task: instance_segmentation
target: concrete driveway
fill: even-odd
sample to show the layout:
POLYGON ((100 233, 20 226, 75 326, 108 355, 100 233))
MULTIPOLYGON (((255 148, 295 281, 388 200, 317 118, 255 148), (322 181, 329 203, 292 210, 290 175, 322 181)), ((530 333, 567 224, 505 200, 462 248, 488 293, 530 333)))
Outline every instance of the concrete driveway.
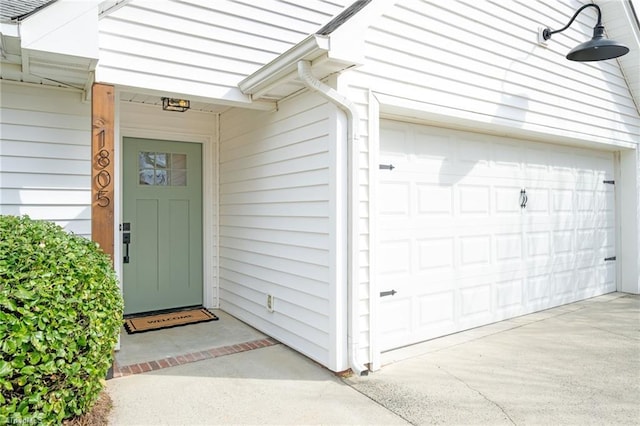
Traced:
POLYGON ((382 369, 365 377, 340 378, 283 345, 274 346, 107 381, 107 389, 115 403, 109 422, 120 425, 147 424, 543 424, 640 424, 640 297, 616 293, 457 334, 384 354, 382 369))
POLYGON ((351 386, 409 422, 415 424, 538 424, 605 425, 640 424, 640 297, 614 293, 447 337, 386 354, 388 364, 380 371, 367 377, 353 378, 346 380, 351 386))

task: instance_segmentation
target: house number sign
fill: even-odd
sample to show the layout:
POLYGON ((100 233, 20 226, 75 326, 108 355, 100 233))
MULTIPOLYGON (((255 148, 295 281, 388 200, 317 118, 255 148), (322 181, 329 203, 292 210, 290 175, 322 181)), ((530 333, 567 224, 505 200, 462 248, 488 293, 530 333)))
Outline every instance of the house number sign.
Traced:
POLYGON ((110 206, 111 202, 109 195, 111 187, 112 178, 109 169, 111 162, 110 153, 106 148, 104 123, 98 118, 93 128, 99 130, 97 136, 97 153, 94 159, 94 169, 97 171, 94 178, 94 185, 96 186, 95 195, 95 199, 97 206, 104 208, 110 206))

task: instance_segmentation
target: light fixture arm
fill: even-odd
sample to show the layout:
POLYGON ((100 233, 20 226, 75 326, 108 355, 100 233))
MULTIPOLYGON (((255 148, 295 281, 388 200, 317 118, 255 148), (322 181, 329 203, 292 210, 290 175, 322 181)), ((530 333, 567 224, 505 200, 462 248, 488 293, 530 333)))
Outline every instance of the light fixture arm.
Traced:
POLYGON ((563 31, 570 27, 580 13, 585 9, 589 7, 595 7, 598 13, 596 26, 594 28, 595 31, 599 27, 603 27, 601 19, 602 15, 600 8, 598 5, 591 3, 584 5, 577 10, 567 25, 562 28, 558 30, 553 31, 548 27, 544 29, 542 33, 544 40, 549 40, 552 35, 563 31))

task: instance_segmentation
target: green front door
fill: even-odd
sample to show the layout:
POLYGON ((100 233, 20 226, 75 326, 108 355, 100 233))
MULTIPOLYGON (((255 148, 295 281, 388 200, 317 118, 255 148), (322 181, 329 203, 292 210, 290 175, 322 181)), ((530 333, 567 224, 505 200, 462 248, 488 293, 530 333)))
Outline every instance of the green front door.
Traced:
POLYGON ((125 138, 123 154, 123 232, 130 232, 129 254, 126 258, 126 245, 124 246, 123 281, 125 308, 125 314, 162 310, 203 304, 202 234, 202 168, 200 144, 131 138, 125 138))

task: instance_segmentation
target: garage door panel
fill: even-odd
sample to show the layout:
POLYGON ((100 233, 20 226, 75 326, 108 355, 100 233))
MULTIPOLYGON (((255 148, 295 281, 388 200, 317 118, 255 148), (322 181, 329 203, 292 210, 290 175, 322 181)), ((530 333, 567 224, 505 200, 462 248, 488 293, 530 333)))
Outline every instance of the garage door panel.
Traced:
POLYGON ((524 278, 497 282, 495 286, 496 302, 495 308, 498 312, 499 317, 509 313, 513 314, 522 311, 523 300, 524 278))
POLYGON ((491 198, 490 195, 490 187, 486 185, 477 185, 461 184, 457 186, 457 194, 459 208, 458 213, 461 215, 489 215, 490 211, 491 198))
POLYGON ((492 296, 491 285, 488 283, 484 285, 477 285, 473 287, 460 289, 460 315, 459 319, 461 324, 478 324, 488 320, 491 316, 491 294, 492 296))
POLYGON ((543 273, 545 274, 533 275, 528 276, 526 282, 526 292, 527 296, 526 303, 529 306, 531 311, 542 309, 548 306, 548 301, 551 295, 551 273, 543 273))
POLYGON ((574 301, 575 293, 575 284, 578 277, 574 266, 568 269, 568 270, 556 272, 552 275, 553 289, 552 297, 555 299, 557 304, 569 303, 574 301))
POLYGON ((440 270, 444 269, 448 270, 453 269, 455 256, 455 246, 453 236, 446 238, 435 238, 421 239, 417 240, 418 252, 418 266, 419 272, 426 272, 433 273, 436 269, 440 270))
POLYGON ((400 346, 404 344, 409 337, 412 329, 411 322, 411 299, 393 299, 384 304, 381 310, 380 316, 381 320, 378 326, 381 332, 383 341, 388 341, 387 347, 400 346))
POLYGON ((494 213, 501 216, 507 215, 508 216, 521 216, 520 197, 520 190, 522 189, 522 185, 512 185, 508 186, 498 185, 493 187, 494 200, 493 204, 494 208, 494 213))
POLYGON ((519 233, 496 233, 494 237, 495 245, 495 259, 498 264, 509 262, 518 261, 518 266, 522 258, 523 248, 522 235, 519 233))
POLYGON ((577 259, 577 255, 574 253, 567 253, 565 254, 555 255, 549 263, 550 267, 543 270, 541 265, 527 265, 527 269, 540 273, 545 272, 549 272, 553 274, 558 274, 564 272, 570 272, 580 265, 577 259))
POLYGON ((441 184, 423 183, 419 182, 416 184, 417 198, 417 215, 439 215, 452 216, 454 207, 453 185, 449 184, 441 184))
POLYGON ((522 148, 509 143, 503 143, 497 142, 492 145, 492 158, 496 169, 507 176, 511 175, 517 177, 520 173, 523 156, 523 152, 522 148))
POLYGON ((585 229, 577 229, 576 233, 577 237, 577 251, 589 250, 593 251, 595 244, 596 236, 595 229, 591 228, 585 229))
POLYGON ((535 187, 531 185, 524 184, 523 186, 526 190, 527 199, 526 208, 527 216, 539 214, 548 215, 550 212, 550 190, 546 188, 535 187))
POLYGON ((455 299, 455 294, 452 290, 439 293, 427 294, 419 297, 417 301, 418 305, 419 319, 418 326, 422 329, 436 325, 448 328, 454 326, 455 312, 454 313, 455 299))
MULTIPOLYGON (((492 144, 486 144, 486 139, 473 133, 463 132, 452 134, 451 133, 450 140, 456 148, 456 159, 460 164, 467 163, 484 167, 488 167, 491 157, 492 144)), ((466 164, 464 168, 469 167, 466 164)))
POLYGON ((605 249, 614 250, 615 246, 615 230, 613 226, 609 227, 604 227, 604 225, 598 229, 597 241, 597 245, 605 249))
POLYGON ((421 126, 415 126, 407 131, 409 138, 413 140, 415 145, 413 153, 420 157, 431 157, 452 158, 455 151, 456 139, 450 133, 439 131, 433 132, 428 128, 421 126), (429 144, 433 144, 433 149, 429 149, 429 144))
POLYGON ((588 249, 580 250, 575 257, 575 262, 574 262, 576 269, 581 268, 588 267, 594 265, 599 264, 604 261, 604 257, 599 255, 600 251, 592 248, 588 249))
POLYGON ((578 213, 591 213, 595 211, 595 199, 596 193, 592 190, 576 190, 576 205, 578 213))
POLYGON ((410 211, 410 186, 408 183, 398 182, 382 182, 380 186, 381 198, 385 200, 384 205, 379 207, 379 212, 383 215, 396 215, 408 216, 410 211))
POLYGON ((583 292, 589 289, 596 287, 597 282, 596 278, 596 268, 592 266, 586 267, 578 268, 577 273, 577 290, 583 292))
POLYGON ((615 275, 615 263, 606 263, 598 266, 597 271, 597 275, 598 279, 597 282, 601 291, 608 292, 612 292, 616 290, 615 275))
POLYGON ((566 189, 551 189, 552 208, 552 212, 558 214, 563 214, 568 215, 573 214, 574 210, 574 191, 566 189))
POLYGON ((394 274, 403 273, 408 274, 411 270, 411 240, 394 240, 382 244, 380 254, 382 259, 386 260, 380 264, 379 270, 381 274, 394 274))
POLYGON ((381 153, 384 153, 385 158, 394 158, 399 160, 403 160, 408 156, 411 151, 411 149, 408 132, 404 129, 381 129, 380 133, 381 139, 381 153))
POLYGON ((563 229, 559 230, 552 230, 553 237, 553 241, 554 253, 557 257, 559 255, 573 252, 575 247, 574 236, 575 234, 573 230, 566 230, 563 229))
POLYGON ((548 148, 526 147, 524 150, 524 159, 526 159, 523 165, 526 175, 534 179, 548 176, 550 165, 550 158, 551 154, 548 148))
POLYGON ((537 258, 548 259, 551 255, 551 240, 549 232, 529 232, 526 236, 525 254, 528 259, 533 259, 537 258))
POLYGON ((378 170, 377 254, 378 285, 399 292, 393 296, 381 298, 381 316, 398 324, 387 327, 382 339, 385 350, 615 290, 615 268, 603 258, 613 255, 615 242, 613 185, 602 184, 602 176, 613 175, 613 155, 588 150, 390 122, 393 132, 381 131, 380 164, 394 164, 394 170, 378 170), (520 206, 520 192, 525 187, 528 199, 525 209, 520 206), (385 137, 399 137, 399 141, 384 141, 385 137))
POLYGON ((551 173, 557 176, 562 176, 568 179, 574 178, 574 173, 576 154, 568 153, 565 148, 561 148, 548 157, 549 165, 551 169, 551 173))
POLYGON ((459 266, 464 269, 472 267, 477 269, 480 266, 484 266, 489 265, 491 258, 491 237, 488 235, 475 235, 473 236, 463 236, 459 237, 459 255, 460 261, 459 266))
POLYGON ((596 204, 596 211, 599 213, 610 213, 613 217, 614 195, 613 190, 605 192, 606 191, 600 191, 597 193, 596 204))

